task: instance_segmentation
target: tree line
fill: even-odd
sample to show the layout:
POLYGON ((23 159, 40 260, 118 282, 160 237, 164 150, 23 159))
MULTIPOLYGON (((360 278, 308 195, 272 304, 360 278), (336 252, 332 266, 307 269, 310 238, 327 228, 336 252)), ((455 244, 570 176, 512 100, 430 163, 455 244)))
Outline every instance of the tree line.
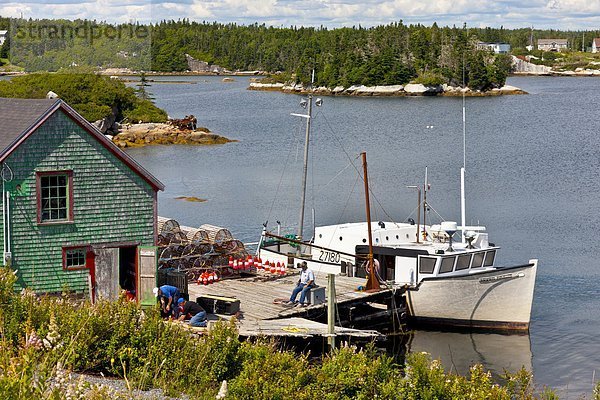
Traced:
POLYGON ((164 20, 152 25, 128 24, 113 25, 89 20, 16 20, 0 19, 0 29, 11 29, 10 61, 31 71, 50 71, 77 65, 82 65, 105 68, 116 67, 164 72, 182 72, 188 69, 186 54, 211 64, 217 64, 230 70, 257 70, 269 72, 277 79, 309 83, 312 69, 317 70, 315 85, 331 87, 335 86, 404 84, 411 81, 432 84, 444 83, 484 90, 503 85, 511 67, 510 58, 477 49, 477 42, 508 42, 513 49, 523 49, 533 40, 544 38, 567 38, 574 48, 590 45, 593 37, 600 37, 600 32, 587 32, 521 29, 450 27, 415 25, 406 25, 401 21, 369 28, 359 26, 340 28, 290 26, 277 28, 263 24, 242 25, 191 21, 186 19, 176 21, 164 20))

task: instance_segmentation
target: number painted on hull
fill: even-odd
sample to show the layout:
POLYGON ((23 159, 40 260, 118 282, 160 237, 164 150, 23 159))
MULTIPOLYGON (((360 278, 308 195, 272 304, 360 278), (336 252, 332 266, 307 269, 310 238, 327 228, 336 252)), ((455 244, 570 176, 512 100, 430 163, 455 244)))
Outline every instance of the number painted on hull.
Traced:
POLYGON ((341 257, 339 253, 324 250, 320 250, 319 261, 333 263, 340 263, 341 257))

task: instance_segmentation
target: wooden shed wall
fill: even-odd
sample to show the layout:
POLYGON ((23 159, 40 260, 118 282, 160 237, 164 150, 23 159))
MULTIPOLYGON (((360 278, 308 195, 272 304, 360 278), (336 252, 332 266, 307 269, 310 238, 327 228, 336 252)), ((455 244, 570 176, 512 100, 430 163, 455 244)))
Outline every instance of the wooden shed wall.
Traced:
POLYGON ((62 265, 62 247, 115 242, 135 242, 141 245, 154 245, 154 190, 151 186, 63 112, 59 110, 55 113, 9 156, 7 163, 14 173, 14 182, 22 182, 27 195, 13 198, 11 208, 13 268, 18 270, 19 285, 40 292, 57 292, 66 287, 71 290, 87 291, 88 270, 64 271, 62 265), (37 225, 36 184, 36 171, 73 170, 74 222, 51 225, 37 225))

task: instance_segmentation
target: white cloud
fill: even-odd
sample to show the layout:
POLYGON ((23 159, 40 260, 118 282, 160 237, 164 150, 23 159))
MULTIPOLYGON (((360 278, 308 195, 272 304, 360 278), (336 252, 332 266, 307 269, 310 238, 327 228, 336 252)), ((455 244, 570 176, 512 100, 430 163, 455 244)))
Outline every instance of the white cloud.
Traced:
POLYGON ((24 0, 17 2, 9 0, 0 4, 0 15, 8 17, 43 18, 84 18, 117 22, 139 21, 144 22, 185 18, 201 21, 235 22, 240 24, 263 23, 276 26, 322 26, 334 27, 358 25, 373 26, 401 20, 408 24, 419 23, 429 25, 436 21, 440 25, 461 25, 465 22, 470 26, 487 26, 512 28, 532 26, 539 28, 578 29, 598 29, 600 25, 600 0, 478 0, 254 0, 47 0, 24 0))

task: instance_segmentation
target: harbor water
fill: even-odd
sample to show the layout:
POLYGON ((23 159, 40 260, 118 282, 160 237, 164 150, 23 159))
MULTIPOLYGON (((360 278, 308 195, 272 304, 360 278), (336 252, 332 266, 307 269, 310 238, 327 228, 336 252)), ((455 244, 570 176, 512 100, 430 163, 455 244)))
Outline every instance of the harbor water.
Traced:
MULTIPOLYGON (((530 94, 466 99, 466 205, 467 223, 485 225, 491 241, 500 246, 499 264, 523 263, 533 258, 540 259, 529 336, 431 332, 416 332, 408 344, 411 351, 425 351, 443 359, 446 369, 466 373, 469 365, 479 362, 499 376, 505 368, 513 371, 522 365, 533 371, 536 385, 554 387, 562 398, 575 398, 581 394, 591 395, 594 377, 600 368, 600 250, 595 246, 600 228, 600 122, 597 109, 600 78, 512 77, 508 83, 526 90, 530 94)), ((280 220, 284 233, 294 233, 298 222, 304 121, 289 114, 306 112, 298 106, 302 96, 270 92, 248 91, 249 77, 236 77, 234 82, 223 82, 221 77, 161 77, 148 89, 156 99, 156 103, 176 119, 194 113, 200 125, 238 142, 215 146, 147 146, 126 151, 167 186, 159 195, 159 215, 174 218, 188 227, 207 223, 227 227, 244 242, 257 242, 264 221, 273 229, 280 220), (194 196, 208 200, 203 203, 181 201, 178 196, 194 196)), ((322 107, 315 107, 308 177, 308 190, 305 237, 311 235, 313 208, 316 225, 365 220, 362 187, 357 177, 358 153, 367 151, 374 220, 404 221, 416 217, 417 195, 405 186, 423 184, 426 167, 431 188, 426 199, 431 206, 427 221, 460 220, 460 169, 463 164, 462 98, 447 97, 404 97, 394 98, 324 97, 322 107)))

